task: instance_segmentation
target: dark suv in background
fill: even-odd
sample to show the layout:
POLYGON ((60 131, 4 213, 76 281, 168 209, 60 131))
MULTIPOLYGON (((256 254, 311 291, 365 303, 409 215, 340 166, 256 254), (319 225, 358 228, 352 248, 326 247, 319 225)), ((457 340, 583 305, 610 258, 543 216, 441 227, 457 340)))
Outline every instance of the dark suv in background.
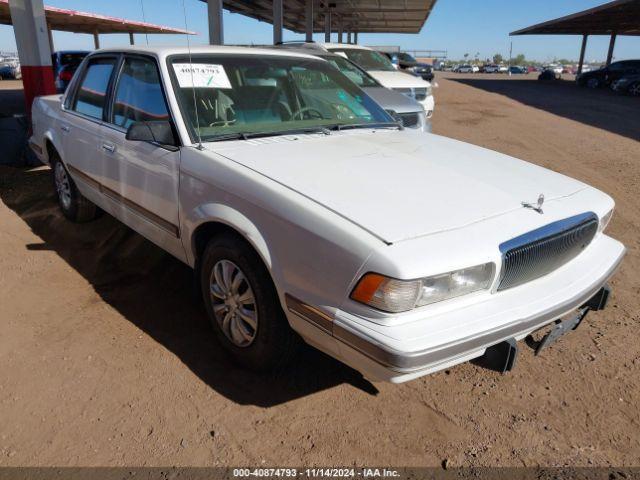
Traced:
POLYGON ((66 89, 79 65, 89 52, 87 51, 57 51, 52 54, 52 66, 54 74, 54 80, 56 88, 59 93, 63 93, 66 89))
POLYGON ((427 81, 433 81, 434 75, 431 66, 425 63, 418 62, 416 59, 409 54, 404 52, 380 52, 391 60, 393 64, 398 66, 399 69, 418 76, 427 81))
POLYGON ((583 73, 576 78, 577 84, 581 86, 586 86, 590 88, 608 87, 615 81, 625 76, 636 74, 640 74, 640 60, 625 60, 612 63, 607 67, 583 73))

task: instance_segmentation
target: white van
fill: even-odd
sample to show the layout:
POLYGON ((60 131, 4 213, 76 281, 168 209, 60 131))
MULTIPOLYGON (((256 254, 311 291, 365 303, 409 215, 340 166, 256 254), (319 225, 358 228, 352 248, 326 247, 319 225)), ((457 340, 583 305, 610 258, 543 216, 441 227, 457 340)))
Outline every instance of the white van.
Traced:
POLYGON ((287 44, 289 48, 293 46, 309 49, 320 49, 344 56, 361 67, 385 87, 398 91, 418 101, 424 108, 427 118, 430 118, 433 114, 435 106, 431 83, 411 74, 397 70, 390 60, 385 56, 367 47, 354 44, 334 43, 302 43, 296 44, 292 42, 287 44))

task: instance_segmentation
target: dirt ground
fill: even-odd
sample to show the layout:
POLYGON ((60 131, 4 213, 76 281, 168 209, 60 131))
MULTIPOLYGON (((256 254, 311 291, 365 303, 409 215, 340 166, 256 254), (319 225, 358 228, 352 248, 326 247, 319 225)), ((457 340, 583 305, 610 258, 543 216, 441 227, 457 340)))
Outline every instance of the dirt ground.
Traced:
POLYGON ((501 151, 579 178, 614 195, 618 205, 608 232, 625 243, 629 254, 613 281, 614 293, 609 310, 588 316, 584 324, 538 357, 523 346, 515 370, 504 376, 469 363, 403 385, 371 384, 352 370, 308 348, 290 371, 262 377, 231 366, 217 349, 202 310, 193 299, 190 270, 106 215, 94 223, 78 226, 63 220, 55 205, 48 170, 0 168, 0 465, 115 466, 185 465, 328 466, 437 466, 447 459, 450 466, 640 465, 640 344, 637 340, 640 310, 640 100, 581 90, 570 84, 540 85, 527 78, 439 75, 434 132, 501 151))

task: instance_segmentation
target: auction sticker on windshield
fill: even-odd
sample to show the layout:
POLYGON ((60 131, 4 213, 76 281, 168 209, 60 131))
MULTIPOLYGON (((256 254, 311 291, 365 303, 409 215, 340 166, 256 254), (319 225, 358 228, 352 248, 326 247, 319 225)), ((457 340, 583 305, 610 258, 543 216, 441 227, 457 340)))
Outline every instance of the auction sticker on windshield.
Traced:
POLYGON ((216 64, 201 64, 179 63, 174 63, 173 66, 180 88, 209 88, 232 89, 229 79, 223 66, 216 64))

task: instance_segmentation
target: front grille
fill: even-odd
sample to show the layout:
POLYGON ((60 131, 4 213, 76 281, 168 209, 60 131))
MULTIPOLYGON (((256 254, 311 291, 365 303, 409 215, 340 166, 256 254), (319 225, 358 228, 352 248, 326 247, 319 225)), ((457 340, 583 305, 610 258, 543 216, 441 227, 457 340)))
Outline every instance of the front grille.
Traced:
POLYGON ((415 113, 404 113, 398 114, 402 121, 404 127, 409 128, 417 128, 419 124, 419 114, 414 112, 415 113))
POLYGON ((503 262, 501 279, 497 290, 505 290, 525 283, 548 274, 573 259, 589 245, 598 230, 598 217, 591 212, 553 223, 515 238, 500 245, 500 249, 503 254, 503 262))

